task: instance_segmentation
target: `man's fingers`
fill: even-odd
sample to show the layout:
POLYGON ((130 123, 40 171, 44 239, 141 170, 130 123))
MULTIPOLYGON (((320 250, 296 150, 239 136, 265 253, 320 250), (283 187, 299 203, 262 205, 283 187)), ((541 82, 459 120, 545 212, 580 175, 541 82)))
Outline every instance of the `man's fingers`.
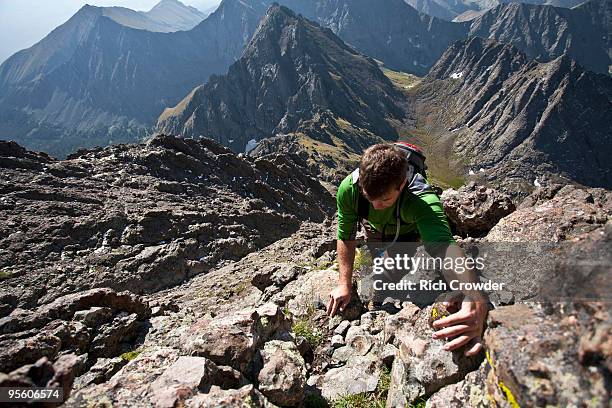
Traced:
POLYGON ((332 296, 328 305, 327 312, 327 313, 329 316, 333 316, 335 314, 337 306, 338 306, 337 303, 336 299, 332 296))
POLYGON ((349 305, 350 301, 350 297, 346 297, 344 298, 343 299, 342 305, 341 307, 341 311, 343 311, 349 305))
POLYGON ((439 328, 451 326, 460 323, 465 323, 469 325, 474 317, 474 314, 469 310, 465 310, 462 308, 461 310, 455 313, 438 320, 433 323, 434 328, 439 328))
POLYGON ((471 340, 474 344, 465 351, 465 355, 468 356, 473 356, 478 354, 482 349, 483 348, 482 344, 482 340, 480 337, 476 337, 471 340))
POLYGON ((446 344, 443 348, 446 350, 451 351, 456 349, 464 345, 469 342, 472 337, 467 335, 463 335, 458 337, 446 344))
POLYGON ((461 325, 456 325, 445 328, 438 331, 434 332, 433 337, 437 339, 444 338, 454 337, 458 335, 463 333, 471 328, 470 326, 463 324, 459 324, 461 325))

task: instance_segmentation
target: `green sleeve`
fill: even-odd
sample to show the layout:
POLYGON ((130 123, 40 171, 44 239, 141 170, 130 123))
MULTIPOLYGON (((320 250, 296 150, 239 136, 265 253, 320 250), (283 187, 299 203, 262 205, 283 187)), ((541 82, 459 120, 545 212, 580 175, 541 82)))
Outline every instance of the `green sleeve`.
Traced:
POLYGON ((342 182, 339 187, 336 197, 337 205, 338 220, 337 237, 340 240, 354 240, 356 236, 358 220, 357 207, 357 196, 358 192, 352 182, 352 176, 349 174, 342 182))
POLYGON ((411 221, 415 224, 419 232, 421 239, 424 243, 455 243, 443 206, 436 194, 432 192, 425 192, 412 195, 408 206, 402 206, 402 217, 404 220, 411 221))

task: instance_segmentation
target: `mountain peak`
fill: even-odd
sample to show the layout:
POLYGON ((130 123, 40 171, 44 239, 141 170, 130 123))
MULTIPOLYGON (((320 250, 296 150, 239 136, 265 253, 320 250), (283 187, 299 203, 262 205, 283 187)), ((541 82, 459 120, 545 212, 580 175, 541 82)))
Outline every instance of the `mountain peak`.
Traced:
POLYGON ((197 88, 174 108, 165 110, 158 122, 158 131, 186 136, 205 135, 220 141, 237 151, 242 151, 251 142, 278 135, 303 134, 326 143, 332 143, 331 136, 353 148, 360 142, 353 137, 352 129, 358 129, 362 134, 395 137, 398 133, 387 123, 388 118, 401 119, 404 113, 396 101, 402 97, 372 59, 355 51, 332 32, 280 5, 274 4, 268 8, 257 29, 241 58, 229 68, 227 75, 211 78, 207 84, 197 88), (326 130, 333 129, 332 136, 326 130))
POLYGON ((265 16, 261 20, 260 27, 269 24, 281 25, 285 24, 287 19, 299 19, 299 17, 290 9, 275 2, 269 6, 266 12, 265 16))
POLYGON ((481 77, 483 80, 495 73, 502 76, 506 76, 527 62, 527 57, 514 46, 499 42, 494 39, 473 37, 466 40, 457 41, 449 47, 431 69, 428 75, 429 78, 443 79, 450 78, 465 80, 481 77))

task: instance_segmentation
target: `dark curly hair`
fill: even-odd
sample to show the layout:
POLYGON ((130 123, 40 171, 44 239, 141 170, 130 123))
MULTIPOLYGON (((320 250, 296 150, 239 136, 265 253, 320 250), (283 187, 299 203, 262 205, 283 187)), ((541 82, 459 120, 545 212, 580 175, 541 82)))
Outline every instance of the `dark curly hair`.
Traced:
POLYGON ((406 154, 392 144, 388 143, 381 143, 369 147, 363 154, 360 161, 359 170, 359 185, 368 198, 377 199, 387 192, 392 188, 398 188, 404 179, 408 169, 408 162, 406 154))

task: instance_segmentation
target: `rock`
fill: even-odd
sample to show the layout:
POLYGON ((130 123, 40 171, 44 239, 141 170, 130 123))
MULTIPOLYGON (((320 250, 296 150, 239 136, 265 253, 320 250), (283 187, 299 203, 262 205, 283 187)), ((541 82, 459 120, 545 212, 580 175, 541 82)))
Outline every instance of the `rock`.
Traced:
POLYGON ((388 394, 387 407, 402 407, 412 404, 420 398, 431 394, 448 384, 454 383, 464 378, 467 373, 475 369, 480 363, 481 359, 474 357, 466 357, 464 348, 451 352, 443 350, 445 342, 432 338, 433 332, 430 326, 430 319, 434 305, 420 311, 412 324, 408 321, 403 323, 396 329, 394 342, 398 347, 399 351, 393 363, 391 373, 391 382, 388 394))
POLYGON ((321 391, 321 395, 328 400, 332 400, 342 396, 376 391, 381 371, 381 361, 377 356, 370 354, 365 356, 355 356, 350 359, 345 366, 331 369, 318 379, 318 387, 321 391))
POLYGON ((0 372, 9 372, 25 364, 35 362, 44 357, 52 360, 56 357, 61 348, 61 341, 58 337, 46 332, 42 332, 26 339, 11 340, 13 339, 0 341, 0 372))
POLYGON ((345 342, 342 336, 337 334, 333 336, 332 337, 331 342, 331 346, 334 348, 338 348, 345 345, 345 342))
POLYGON ((207 394, 200 393, 185 402, 185 407, 190 408, 214 408, 218 407, 231 408, 243 408, 246 401, 249 407, 258 408, 275 408, 276 406, 267 400, 265 396, 260 393, 253 385, 246 385, 238 389, 233 389, 225 390, 214 385, 207 394))
POLYGON ((79 389, 91 384, 98 384, 107 381, 123 367, 128 362, 119 356, 114 358, 98 358, 93 366, 89 370, 87 373, 79 377, 75 386, 79 388, 79 389))
POLYGON ((223 389, 240 388, 245 385, 249 384, 249 382, 243 375, 243 374, 229 366, 217 366, 217 369, 214 373, 213 383, 223 389))
POLYGON ((206 357, 219 365, 228 365, 242 372, 246 371, 252 360, 258 346, 262 341, 263 328, 258 313, 254 310, 247 310, 243 311, 227 313, 211 319, 205 318, 195 323, 186 334, 182 343, 183 350, 190 355, 206 357))
POLYGON ((486 385, 487 378, 490 368, 486 359, 478 369, 472 372, 468 373, 464 379, 455 384, 451 384, 444 387, 435 393, 427 400, 426 408, 463 408, 467 407, 474 408, 489 408, 491 405, 491 398, 495 401, 505 401, 496 406, 512 408, 503 398, 498 387, 491 388, 486 385))
POLYGON ((262 336, 265 340, 273 337, 277 334, 287 333, 291 328, 291 320, 287 318, 287 317, 279 306, 273 303, 266 303, 256 309, 262 326, 262 336))
POLYGON ((197 357, 181 356, 157 378, 151 383, 149 393, 155 406, 161 408, 172 408, 178 405, 183 405, 185 400, 191 396, 199 392, 208 392, 213 383, 213 378, 217 369, 216 365, 211 360, 201 357, 197 357))
POLYGON ((433 323, 436 321, 452 314, 450 310, 449 312, 447 305, 446 307, 442 302, 437 302, 432 305, 431 310, 428 321, 430 326, 433 327, 433 323))
POLYGON ((391 344, 385 344, 383 348, 383 350, 381 354, 381 358, 385 366, 391 368, 392 364, 395 359, 397 355, 398 351, 397 347, 391 344))
POLYGON ((73 320, 81 322, 89 327, 95 327, 99 326, 104 323, 108 322, 112 317, 112 309, 107 307, 93 307, 86 310, 80 310, 76 312, 73 317, 73 320))
POLYGON ((54 371, 53 378, 47 382, 47 387, 58 387, 63 389, 65 399, 69 398, 74 380, 76 375, 76 371, 78 362, 76 354, 66 354, 59 357, 53 364, 53 369, 54 371))
POLYGON ((570 239, 603 227, 612 215, 612 192, 595 188, 581 188, 570 185, 565 186, 553 185, 538 189, 525 199, 514 213, 502 219, 486 236, 486 241, 491 242, 557 242, 570 239))
POLYGON ((138 316, 135 313, 129 314, 122 312, 115 317, 112 322, 104 324, 97 329, 95 336, 91 342, 89 349, 89 353, 93 356, 106 357, 112 357, 123 352, 122 344, 130 343, 138 334, 138 330, 141 324, 138 320, 138 316))
POLYGON ((303 400, 306 381, 306 371, 305 362, 294 343, 272 340, 265 343, 264 347, 261 353, 263 360, 263 367, 258 375, 258 389, 267 397, 269 401, 277 405, 286 406, 297 406, 303 400))
POLYGON ((273 285, 282 288, 289 282, 295 279, 300 275, 304 273, 305 269, 294 264, 288 263, 283 264, 277 264, 267 265, 263 268, 255 272, 251 281, 252 285, 263 291, 266 288, 273 285))
MULTIPOLYGON (((141 319, 150 316, 150 308, 137 296, 130 292, 117 292, 108 288, 98 288, 63 296, 48 304, 43 305, 34 311, 25 311, 0 319, 0 334, 27 330, 42 327, 49 322, 55 319, 70 320, 76 312, 94 307, 105 307, 117 312, 124 311, 135 314, 141 319)), ((93 313, 106 313, 102 311, 93 313)))
MULTIPOLYGON (((7 375, 0 373, 0 387, 24 387, 29 388, 36 387, 59 388, 63 389, 63 395, 64 399, 68 399, 71 393, 72 387, 74 381, 77 362, 77 356, 73 354, 67 354, 60 357, 52 364, 46 356, 39 359, 33 364, 23 366, 11 372, 7 375)), ((54 407, 62 405, 61 403, 49 403, 44 406, 54 407)))
POLYGON ((352 357, 358 355, 356 351, 353 347, 347 346, 342 346, 332 351, 332 361, 341 363, 345 363, 347 361, 352 357))
MULTIPOLYGON (((31 363, 43 356, 54 359, 60 351, 75 352, 79 354, 88 353, 88 359, 99 357, 114 357, 132 347, 129 343, 135 339, 143 322, 150 314, 150 310, 139 297, 127 292, 117 293, 107 287, 64 296, 49 304, 44 305, 35 310, 15 310, 0 322, 0 328, 5 334, 0 336, 0 370, 8 371, 21 365, 31 363)), ((84 368, 92 363, 85 360, 84 368)))
MULTIPOLYGON (((510 230, 503 232, 507 236, 516 235, 524 237, 525 242, 483 242, 478 245, 479 256, 485 257, 485 279, 504 284, 503 291, 493 291, 490 297, 498 306, 503 303, 503 297, 511 301, 526 301, 555 302, 570 299, 609 300, 612 289, 608 278, 609 272, 608 266, 612 260, 612 254, 608 249, 612 243, 612 220, 591 230, 596 225, 583 226, 589 232, 571 234, 567 229, 568 235, 558 235, 555 239, 553 231, 543 230, 541 220, 533 220, 529 217, 521 219, 519 224, 514 225, 521 230, 515 234, 510 230), (540 234, 547 238, 537 242, 535 237, 540 234), (545 240, 560 240, 557 242, 549 242, 545 240)), ((520 209, 509 217, 514 217, 522 211, 520 209)), ((552 223, 556 222, 553 216, 552 223)))
POLYGON ((406 302, 398 314, 386 316, 384 326, 384 343, 392 343, 395 339, 395 335, 399 328, 413 325, 416 320, 421 309, 412 303, 406 302))
POLYGON ((472 182, 466 186, 462 186, 459 190, 449 189, 445 190, 440 197, 452 228, 455 232, 463 237, 478 237, 486 235, 502 218, 512 213, 516 208, 508 195, 483 186, 479 186, 472 182))
POLYGON ((151 316, 156 316, 167 315, 170 313, 175 313, 179 311, 179 307, 174 302, 172 299, 165 299, 167 300, 155 301, 149 302, 149 306, 151 307, 151 316))
POLYGON ((351 325, 350 321, 346 320, 343 320, 334 330, 334 334, 341 335, 339 336, 344 336, 346 332, 351 325))
POLYGON ((367 332, 363 327, 359 326, 353 326, 349 328, 345 337, 345 341, 348 347, 350 347, 354 350, 357 355, 365 355, 369 352, 373 345, 375 341, 374 337, 367 332))
POLYGON ((339 324, 343 321, 342 316, 338 315, 340 314, 336 314, 329 319, 327 327, 329 331, 334 331, 339 324))
MULTIPOLYGON (((329 300, 329 292, 337 286, 338 272, 332 269, 325 269, 310 272, 289 283, 279 295, 289 300, 287 304, 289 309, 293 315, 298 316, 306 315, 314 308, 320 307, 325 308, 329 300)), ((337 312, 346 320, 351 320, 358 319, 365 309, 359 298, 357 291, 354 287, 349 305, 342 311, 337 312)))
POLYGON ((502 405, 513 399, 520 406, 550 405, 555 406, 578 406, 585 401, 590 401, 593 406, 605 406, 610 397, 607 383, 609 355, 610 314, 601 303, 582 304, 577 303, 561 310, 555 305, 551 315, 536 307, 520 304, 501 307, 490 312, 488 326, 485 336, 491 373, 487 377, 487 387, 496 389, 496 402, 502 405), (581 343, 585 346, 585 339, 594 340, 596 358, 581 358, 581 343), (592 336, 599 331, 603 337, 592 336))
POLYGON ((371 311, 363 314, 360 319, 360 326, 371 334, 376 334, 383 331, 384 327, 385 320, 388 315, 388 313, 384 311, 371 311))

